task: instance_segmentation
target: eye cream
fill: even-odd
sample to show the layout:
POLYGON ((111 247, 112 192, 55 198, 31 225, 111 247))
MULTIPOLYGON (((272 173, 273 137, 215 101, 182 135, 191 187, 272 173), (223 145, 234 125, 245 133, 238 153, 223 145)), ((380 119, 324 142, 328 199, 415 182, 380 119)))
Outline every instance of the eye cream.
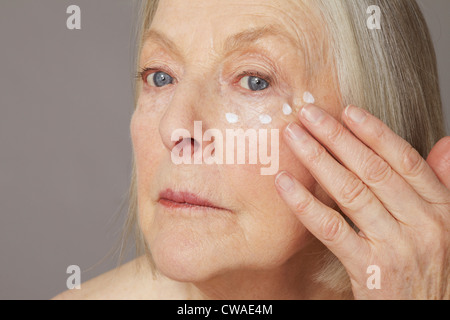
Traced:
POLYGON ((261 123, 264 124, 270 124, 272 122, 272 118, 268 115, 260 115, 260 117, 259 118, 261 123))
POLYGON ((283 106, 283 113, 284 115, 288 115, 292 114, 293 111, 290 105, 286 103, 283 106))
POLYGON ((305 103, 311 104, 315 103, 315 99, 311 93, 309 92, 305 92, 303 96, 303 99, 305 103))
POLYGON ((237 115, 233 113, 226 113, 226 117, 227 121, 231 124, 236 124, 239 120, 239 119, 238 115, 237 115))

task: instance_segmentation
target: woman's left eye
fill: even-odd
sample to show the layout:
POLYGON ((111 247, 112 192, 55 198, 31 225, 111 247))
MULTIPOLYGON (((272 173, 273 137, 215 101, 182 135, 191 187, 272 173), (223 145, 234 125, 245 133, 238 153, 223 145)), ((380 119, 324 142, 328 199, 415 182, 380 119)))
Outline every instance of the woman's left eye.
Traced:
POLYGON ((240 84, 243 87, 249 90, 254 91, 261 91, 266 89, 269 87, 269 83, 265 80, 261 78, 254 76, 246 76, 241 79, 240 84))
POLYGON ((173 78, 168 74, 164 72, 160 71, 159 72, 155 72, 148 75, 146 81, 147 79, 147 82, 150 86, 161 87, 168 85, 173 83, 173 78))

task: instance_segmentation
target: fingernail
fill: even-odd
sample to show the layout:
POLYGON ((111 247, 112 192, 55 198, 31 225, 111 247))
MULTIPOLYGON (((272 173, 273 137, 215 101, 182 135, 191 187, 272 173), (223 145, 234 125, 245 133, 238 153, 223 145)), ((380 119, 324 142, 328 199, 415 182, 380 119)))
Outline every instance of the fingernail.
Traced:
POLYGON ((292 139, 296 141, 304 141, 307 136, 305 132, 295 123, 290 123, 288 127, 287 126, 286 131, 291 138, 292 139))
POLYGON ((366 113, 362 111, 363 110, 354 106, 348 106, 345 112, 347 116, 348 117, 353 121, 357 123, 361 123, 367 118, 367 114, 366 113))
POLYGON ((294 182, 290 176, 285 172, 280 172, 276 178, 276 182, 277 184, 283 191, 288 192, 292 191, 294 187, 294 182))
POLYGON ((301 115, 307 120, 312 123, 317 123, 324 118, 324 112, 319 108, 312 105, 306 105, 301 111, 301 115))

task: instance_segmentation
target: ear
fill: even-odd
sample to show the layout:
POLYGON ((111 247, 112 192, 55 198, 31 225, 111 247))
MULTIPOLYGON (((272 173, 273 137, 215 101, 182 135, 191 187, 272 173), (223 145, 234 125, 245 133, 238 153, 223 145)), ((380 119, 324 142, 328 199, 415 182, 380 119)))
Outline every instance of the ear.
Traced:
POLYGON ((433 170, 441 182, 450 190, 450 137, 445 137, 439 141, 433 148, 428 156, 427 160, 426 160, 429 165, 433 170))

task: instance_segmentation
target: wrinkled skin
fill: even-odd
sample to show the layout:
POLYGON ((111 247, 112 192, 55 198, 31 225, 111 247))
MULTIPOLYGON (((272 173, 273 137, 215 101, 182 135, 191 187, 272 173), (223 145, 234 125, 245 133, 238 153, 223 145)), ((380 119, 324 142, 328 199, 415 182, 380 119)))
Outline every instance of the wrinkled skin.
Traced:
POLYGON ((171 40, 176 49, 152 35, 144 45, 140 62, 141 67, 165 72, 174 79, 173 83, 160 87, 142 81, 137 107, 131 122, 131 132, 137 168, 140 227, 151 250, 156 266, 164 277, 183 284, 187 298, 269 299, 340 298, 312 280, 312 275, 320 269, 319 254, 325 245, 343 262, 352 281, 355 298, 441 298, 447 294, 449 230, 450 197, 448 176, 449 140, 437 144, 427 162, 408 149, 405 141, 391 133, 384 135, 385 140, 370 140, 372 134, 389 131, 370 116, 365 126, 355 125, 345 116, 329 70, 318 67, 311 79, 302 45, 307 38, 310 46, 321 40, 322 31, 319 22, 314 20, 314 6, 301 7, 293 1, 253 0, 240 1, 162 0, 150 29, 171 40), (171 140, 171 133, 178 128, 193 130, 194 121, 202 121, 204 129, 253 128, 279 129, 282 133, 290 122, 296 122, 318 139, 299 142, 284 134, 280 142, 280 171, 287 172, 295 181, 289 192, 284 192, 273 176, 260 175, 261 165, 173 165, 170 152, 177 143, 171 140), (225 210, 201 214, 175 214, 158 202, 159 192, 167 188, 186 190, 208 199, 225 210), (282 115, 281 107, 286 102, 300 110, 301 99, 305 91, 313 92, 316 102, 328 115, 319 126, 312 126, 295 112, 289 116, 282 115), (255 40, 249 36, 241 47, 231 46, 226 38, 250 29, 254 30, 268 25, 276 25, 278 30, 255 40), (256 92, 242 85, 243 71, 257 72, 271 80, 269 88, 256 92), (382 290, 367 290, 367 266, 376 264, 382 270, 382 290), (343 209, 352 206, 351 217, 364 233, 357 235, 333 209, 337 204, 343 209), (377 203, 372 189, 352 190, 368 182, 365 175, 378 178, 377 187, 389 195, 377 203), (344 165, 331 162, 327 152, 321 152, 317 140, 324 145, 332 145, 344 165), (223 116, 228 112, 239 114, 240 122, 231 126, 223 116), (270 114, 274 120, 264 127, 258 120, 259 114, 270 114), (335 180, 336 169, 346 178, 351 171, 360 179, 335 180), (370 153, 371 149, 390 155, 383 160, 370 153), (402 161, 407 155, 415 165, 409 169, 402 161), (399 188, 405 191, 393 199, 390 195, 399 188), (341 119, 353 132, 343 130, 341 119), (371 161, 355 162, 364 155, 371 161), (313 145, 309 152, 299 151, 313 145))

